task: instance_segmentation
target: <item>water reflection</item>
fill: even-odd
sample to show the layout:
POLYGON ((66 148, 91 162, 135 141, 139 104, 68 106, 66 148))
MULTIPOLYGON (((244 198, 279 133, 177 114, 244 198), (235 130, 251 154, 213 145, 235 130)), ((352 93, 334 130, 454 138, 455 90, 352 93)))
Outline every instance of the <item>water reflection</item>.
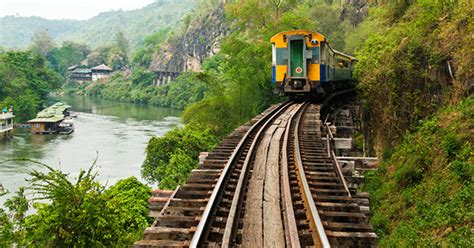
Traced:
POLYGON ((69 105, 73 106, 73 111, 76 111, 104 115, 118 117, 122 121, 127 121, 127 119, 140 121, 153 120, 160 120, 169 117, 175 117, 180 115, 179 111, 174 109, 157 107, 155 106, 134 104, 112 101, 89 97, 65 96, 60 98, 61 100, 66 101, 69 105))

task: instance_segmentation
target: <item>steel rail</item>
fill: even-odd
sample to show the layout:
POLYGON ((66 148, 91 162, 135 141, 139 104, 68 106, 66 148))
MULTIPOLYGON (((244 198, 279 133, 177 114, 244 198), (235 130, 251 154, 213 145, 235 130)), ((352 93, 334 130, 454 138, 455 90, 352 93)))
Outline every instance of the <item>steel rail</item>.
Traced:
POLYGON ((280 164, 282 173, 282 194, 285 201, 285 219, 287 224, 287 228, 286 237, 287 247, 296 248, 300 248, 301 246, 297 226, 293 205, 289 175, 288 166, 288 141, 290 138, 290 127, 294 117, 300 110, 304 106, 301 104, 295 112, 290 117, 286 126, 282 148, 282 155, 280 164))
POLYGON ((296 168, 298 172, 298 178, 300 185, 302 188, 302 195, 303 201, 305 205, 307 215, 310 221, 310 226, 314 231, 312 234, 314 242, 317 247, 322 247, 326 248, 330 247, 330 244, 326 234, 324 228, 314 201, 313 196, 306 178, 301 157, 299 143, 299 136, 298 138, 300 121, 304 111, 309 104, 307 102, 302 111, 300 111, 296 120, 294 131, 294 152, 296 168))
POLYGON ((237 219, 240 214, 240 210, 244 194, 241 193, 244 192, 244 187, 248 179, 248 171, 250 163, 255 151, 260 136, 273 122, 275 118, 279 116, 282 111, 287 109, 292 103, 289 103, 281 108, 270 117, 262 126, 257 133, 250 147, 249 152, 246 157, 243 165, 241 171, 234 196, 232 202, 227 221, 224 231, 222 242, 222 247, 230 247, 232 239, 233 239, 238 222, 237 219))
POLYGON ((327 138, 328 150, 330 158, 333 160, 335 167, 337 173, 340 179, 343 184, 345 190, 349 197, 352 197, 346 181, 344 175, 343 175, 341 167, 338 161, 334 152, 334 149, 332 149, 332 142, 334 139, 334 137, 332 133, 328 124, 326 122, 326 126, 328 134, 327 138))
POLYGON ((157 226, 158 222, 158 217, 160 216, 164 216, 165 212, 169 205, 171 201, 175 196, 178 191, 179 191, 180 187, 179 185, 173 192, 170 196, 165 204, 162 208, 160 212, 156 218, 155 216, 155 219, 152 225, 153 226, 157 226))
POLYGON ((217 200, 220 195, 224 189, 226 179, 231 170, 232 165, 238 161, 239 155, 244 148, 244 145, 250 136, 260 124, 271 116, 279 112, 287 107, 292 104, 292 102, 288 102, 281 105, 267 115, 258 120, 245 134, 235 148, 231 156, 227 162, 215 186, 204 211, 199 222, 192 239, 189 247, 198 247, 205 235, 205 231, 210 223, 211 215, 216 206, 217 200))

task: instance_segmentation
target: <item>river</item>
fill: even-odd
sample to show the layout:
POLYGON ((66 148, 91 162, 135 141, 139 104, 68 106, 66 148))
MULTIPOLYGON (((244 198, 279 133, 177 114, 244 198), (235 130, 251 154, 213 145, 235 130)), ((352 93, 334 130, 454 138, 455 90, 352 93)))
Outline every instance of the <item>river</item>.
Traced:
MULTIPOLYGON (((98 180, 102 183, 110 185, 121 179, 134 176, 140 179, 140 168, 145 156, 145 150, 148 140, 154 136, 161 136, 174 127, 180 125, 179 116, 180 112, 172 109, 102 100, 89 97, 75 97, 65 96, 58 99, 72 106, 72 111, 78 115, 74 119, 75 131, 70 135, 30 135, 30 129, 15 128, 14 140, 0 142, 0 162, 9 159, 27 158, 58 168, 74 177, 78 174, 81 168, 86 169, 90 167, 97 158, 98 180)), ((45 171, 44 167, 30 162, 14 161, 9 161, 0 163, 0 182, 7 191, 14 192, 20 187, 27 185, 28 172, 35 169, 45 171)), ((1 205, 7 196, 3 196, 0 200, 1 205)))

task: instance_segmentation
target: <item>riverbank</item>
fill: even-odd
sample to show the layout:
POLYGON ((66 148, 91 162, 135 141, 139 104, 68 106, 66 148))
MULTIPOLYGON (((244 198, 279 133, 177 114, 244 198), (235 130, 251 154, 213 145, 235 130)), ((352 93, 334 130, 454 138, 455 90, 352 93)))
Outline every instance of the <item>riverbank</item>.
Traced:
POLYGON ((197 78, 197 74, 192 72, 184 73, 177 78, 174 82, 160 86, 153 85, 153 78, 144 78, 134 79, 133 76, 125 76, 122 72, 118 72, 112 75, 110 80, 92 82, 87 84, 69 83, 64 86, 62 90, 62 95, 81 95, 97 97, 102 99, 139 104, 148 104, 156 106, 178 109, 183 110, 190 104, 203 99, 208 87, 197 78))

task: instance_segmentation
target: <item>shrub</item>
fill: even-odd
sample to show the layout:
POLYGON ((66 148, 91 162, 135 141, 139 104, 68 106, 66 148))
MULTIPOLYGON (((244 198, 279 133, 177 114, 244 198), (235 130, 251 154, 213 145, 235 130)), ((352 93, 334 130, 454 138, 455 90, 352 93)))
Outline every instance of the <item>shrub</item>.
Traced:
POLYGON ((464 161, 454 160, 454 161, 450 163, 450 166, 453 174, 457 177, 463 181, 469 182, 472 181, 473 165, 466 161, 464 161))
POLYGON ((192 169, 197 167, 198 158, 200 151, 208 151, 214 147, 217 142, 217 137, 213 134, 209 128, 204 127, 197 125, 187 125, 184 129, 176 128, 169 132, 162 137, 154 137, 150 139, 146 149, 147 155, 142 167, 142 177, 151 182, 158 182, 160 188, 174 188, 184 182, 192 169))
POLYGON ((460 149, 462 144, 458 137, 453 133, 449 132, 444 138, 443 141, 443 145, 444 151, 446 155, 449 160, 453 160, 456 156, 460 149))
POLYGON ((409 165, 405 165, 398 169, 395 174, 395 179, 398 185, 402 188, 407 188, 411 186, 413 186, 419 183, 420 183, 423 178, 423 176, 422 171, 413 164, 409 165))
POLYGON ((153 84, 155 77, 155 73, 154 73, 151 71, 149 71, 140 67, 138 67, 132 71, 132 85, 136 85, 135 86, 139 85, 144 86, 153 85, 153 84))

